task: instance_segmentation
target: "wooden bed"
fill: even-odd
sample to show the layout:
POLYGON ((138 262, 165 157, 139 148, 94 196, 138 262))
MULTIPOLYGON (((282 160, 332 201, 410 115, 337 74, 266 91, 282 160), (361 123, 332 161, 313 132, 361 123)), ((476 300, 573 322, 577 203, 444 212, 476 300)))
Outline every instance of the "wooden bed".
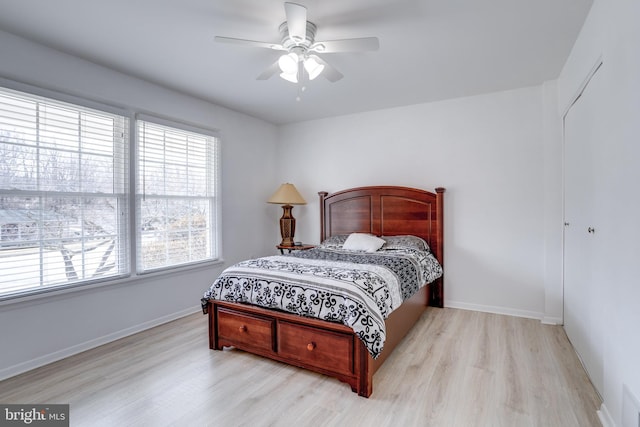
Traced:
MULTIPOLYGON (((423 313, 427 305, 443 307, 443 278, 441 277, 418 292, 394 311, 385 321, 387 336, 383 351, 377 359, 373 359, 362 342, 349 327, 339 324, 244 304, 213 300, 208 301, 209 337, 210 348, 220 350, 226 345, 334 377, 349 384, 360 396, 369 397, 373 390, 373 375, 423 313)), ((374 186, 349 189, 331 194, 320 192, 321 241, 331 236, 356 232, 373 234, 378 236, 415 235, 426 240, 438 261, 443 265, 443 204, 444 188, 436 188, 435 193, 413 188, 390 186, 374 186)))

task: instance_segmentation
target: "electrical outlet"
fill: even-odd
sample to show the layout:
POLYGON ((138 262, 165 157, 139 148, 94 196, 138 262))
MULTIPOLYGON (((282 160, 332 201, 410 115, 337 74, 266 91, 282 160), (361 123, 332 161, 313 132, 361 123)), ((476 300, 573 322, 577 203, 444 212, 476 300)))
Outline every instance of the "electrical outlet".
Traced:
POLYGON ((640 427, 640 400, 635 396, 631 392, 626 384, 623 384, 622 424, 622 427, 640 427))

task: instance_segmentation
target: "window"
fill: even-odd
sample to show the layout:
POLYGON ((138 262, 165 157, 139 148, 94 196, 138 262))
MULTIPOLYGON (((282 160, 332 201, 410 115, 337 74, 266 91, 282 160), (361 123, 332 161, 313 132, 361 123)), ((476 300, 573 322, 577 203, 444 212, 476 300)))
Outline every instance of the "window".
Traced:
POLYGON ((130 116, 110 107, 90 108, 0 87, 0 299, 129 276, 135 260, 138 274, 218 259, 219 165, 219 140, 212 132, 141 115, 135 124, 137 139, 129 138, 130 116), (129 191, 135 176, 135 195, 129 191), (132 159, 130 149, 136 147, 136 158, 132 159))
POLYGON ((140 118, 137 122, 137 172, 136 195, 137 261, 139 272, 146 272, 162 268, 218 259, 217 240, 217 217, 218 201, 216 187, 218 181, 217 172, 218 139, 213 135, 156 122, 140 118))
POLYGON ((128 236, 129 173, 128 169, 129 121, 127 117, 0 88, 0 272, 0 297, 15 294, 21 294, 127 275, 129 271, 128 236))

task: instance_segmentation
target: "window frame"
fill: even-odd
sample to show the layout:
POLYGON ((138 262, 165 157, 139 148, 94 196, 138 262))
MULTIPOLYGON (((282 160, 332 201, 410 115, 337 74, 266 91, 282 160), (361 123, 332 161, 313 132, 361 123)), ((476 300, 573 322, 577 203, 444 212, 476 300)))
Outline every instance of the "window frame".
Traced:
MULTIPOLYGON (((132 260, 136 275, 141 276, 181 268, 187 268, 205 264, 218 263, 222 261, 221 252, 221 204, 220 187, 221 167, 220 163, 221 155, 221 142, 218 130, 205 128, 197 125, 145 113, 136 113, 133 125, 135 129, 135 135, 132 149, 134 150, 133 159, 135 163, 133 175, 135 181, 132 192, 134 214, 132 215, 135 240, 133 246, 132 260), (211 179, 213 181, 211 190, 213 199, 211 208, 210 219, 212 223, 209 235, 213 254, 212 258, 153 268, 144 269, 139 258, 141 251, 141 235, 139 227, 140 212, 139 201, 142 196, 138 194, 140 176, 139 172, 140 158, 140 143, 138 123, 142 121, 180 131, 197 134, 213 139, 212 156, 213 169, 211 179)), ((169 198, 180 198, 169 196, 169 198)))
POLYGON ((75 105, 107 113, 119 115, 128 119, 129 124, 128 129, 129 138, 127 150, 128 154, 128 198, 127 202, 128 218, 125 225, 127 241, 126 261, 128 265, 128 272, 122 275, 75 282, 4 294, 0 294, 0 306, 13 303, 98 288, 104 286, 124 284, 155 276, 163 276, 206 268, 224 263, 222 255, 222 231, 221 160, 222 141, 219 134, 219 130, 147 113, 123 106, 119 106, 41 87, 6 78, 0 77, 0 87, 51 100, 75 105), (138 271, 137 248, 138 233, 136 228, 137 218, 136 194, 137 176, 137 122, 140 118, 185 130, 216 137, 215 181, 215 210, 211 212, 215 217, 211 243, 215 248, 216 258, 195 263, 157 269, 142 273, 138 271))

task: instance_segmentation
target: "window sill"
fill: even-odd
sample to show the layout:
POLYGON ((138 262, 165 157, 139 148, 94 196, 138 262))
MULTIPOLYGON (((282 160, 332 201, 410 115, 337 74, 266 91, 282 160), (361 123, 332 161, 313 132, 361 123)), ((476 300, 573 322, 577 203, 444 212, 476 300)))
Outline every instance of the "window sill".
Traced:
POLYGON ((146 281, 155 277, 160 277, 164 278, 184 273, 213 268, 225 264, 223 259, 170 268, 160 269, 148 272, 120 277, 94 281, 89 283, 81 283, 30 291, 18 294, 0 296, 0 309, 4 307, 9 306, 31 303, 41 300, 55 298, 72 294, 80 294, 84 292, 90 292, 104 287, 134 284, 141 281, 146 281))

